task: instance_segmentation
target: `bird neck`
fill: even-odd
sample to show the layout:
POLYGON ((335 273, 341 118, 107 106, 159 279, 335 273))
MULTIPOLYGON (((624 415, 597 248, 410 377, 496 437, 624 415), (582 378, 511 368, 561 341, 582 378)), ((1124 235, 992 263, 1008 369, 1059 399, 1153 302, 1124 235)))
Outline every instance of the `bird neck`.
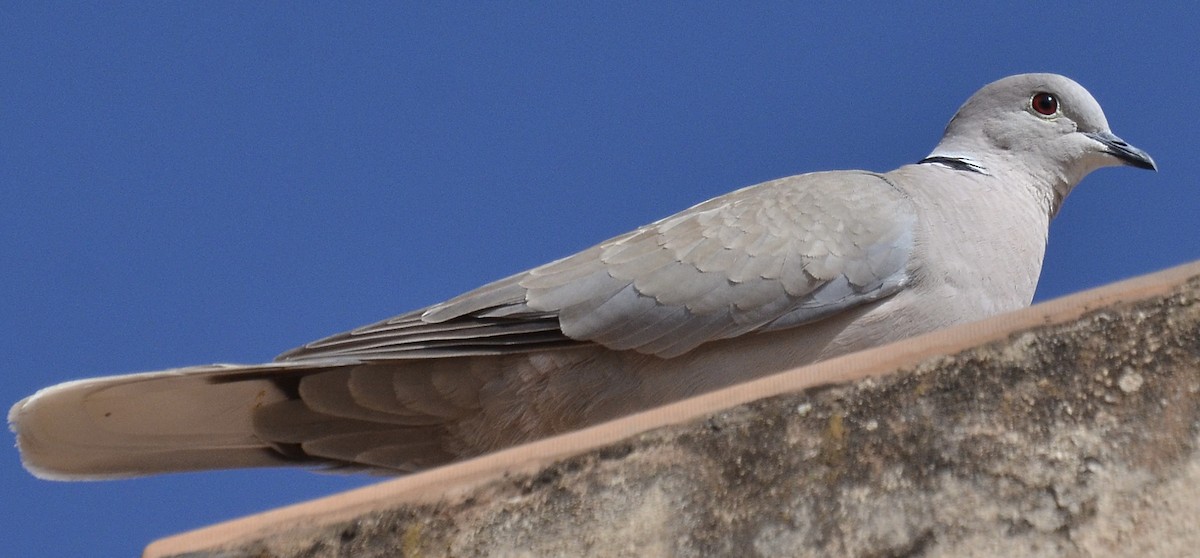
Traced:
POLYGON ((1005 157, 1005 152, 994 153, 985 158, 976 156, 968 150, 955 149, 951 146, 940 145, 917 164, 933 164, 959 171, 976 173, 994 177, 1027 190, 1027 192, 1051 218, 1057 215, 1063 201, 1081 177, 1070 176, 1066 173, 1047 171, 1057 167, 1029 157, 1005 157))

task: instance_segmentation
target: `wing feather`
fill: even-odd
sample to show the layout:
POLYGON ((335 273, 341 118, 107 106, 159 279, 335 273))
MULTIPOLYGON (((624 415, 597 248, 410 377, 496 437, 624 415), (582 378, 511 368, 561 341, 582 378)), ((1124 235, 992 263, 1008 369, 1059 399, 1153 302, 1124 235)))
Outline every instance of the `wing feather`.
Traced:
MULTIPOLYGON (((283 360, 344 356, 372 359, 413 358, 511 353, 592 343, 667 357, 682 354, 706 342, 757 331, 780 329, 813 322, 845 309, 889 296, 905 286, 914 239, 915 213, 907 197, 881 175, 857 171, 804 174, 734 191, 570 256, 496 282, 428 308, 316 342, 280 356, 283 360)), ((438 396, 436 385, 393 386, 408 391, 407 402, 417 406, 419 397, 438 396)))

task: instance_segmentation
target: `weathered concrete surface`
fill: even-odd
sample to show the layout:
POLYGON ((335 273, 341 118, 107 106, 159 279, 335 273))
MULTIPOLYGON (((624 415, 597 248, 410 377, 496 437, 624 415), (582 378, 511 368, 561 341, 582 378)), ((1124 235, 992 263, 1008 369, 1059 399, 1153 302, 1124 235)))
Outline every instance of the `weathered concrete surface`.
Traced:
POLYGON ((723 399, 708 396, 653 416, 657 419, 617 433, 596 429, 594 449, 556 448, 553 441, 531 445, 533 456, 489 468, 486 461, 458 465, 345 499, 332 499, 160 541, 146 551, 151 556, 371 557, 376 556, 954 556, 1195 556, 1200 548, 1200 264, 1133 281, 937 337, 924 338, 815 367, 831 378, 833 366, 858 367, 873 375, 889 364, 902 364, 896 373, 789 393, 787 380, 755 382, 779 394, 760 399, 745 390, 723 399), (957 342, 994 339, 948 356, 928 356, 957 342))

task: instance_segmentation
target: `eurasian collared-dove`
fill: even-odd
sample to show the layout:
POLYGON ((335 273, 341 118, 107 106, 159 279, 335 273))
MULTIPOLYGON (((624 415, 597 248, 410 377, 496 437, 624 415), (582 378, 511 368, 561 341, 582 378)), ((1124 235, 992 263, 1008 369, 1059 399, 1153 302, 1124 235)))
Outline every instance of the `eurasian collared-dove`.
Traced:
POLYGON ((97 479, 196 469, 307 464, 412 471, 611 418, 758 376, 1026 306, 1032 301, 1051 220, 1072 188, 1090 171, 1115 164, 1156 169, 1151 156, 1112 135, 1100 106, 1084 88, 1060 75, 1030 74, 1008 77, 982 88, 960 108, 930 156, 890 172, 844 171, 803 174, 737 190, 565 258, 487 285, 440 304, 306 345, 263 365, 214 365, 70 382, 45 389, 13 406, 9 416, 27 468, 42 478, 97 479))

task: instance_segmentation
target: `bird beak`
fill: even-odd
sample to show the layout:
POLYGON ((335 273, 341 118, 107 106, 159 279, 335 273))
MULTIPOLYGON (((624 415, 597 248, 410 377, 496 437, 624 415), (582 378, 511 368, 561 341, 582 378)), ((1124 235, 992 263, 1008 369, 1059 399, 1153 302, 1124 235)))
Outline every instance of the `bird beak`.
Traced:
POLYGON ((1085 134, 1105 146, 1105 152, 1117 158, 1124 164, 1139 168, 1157 171, 1157 165, 1148 153, 1129 144, 1110 132, 1097 132, 1085 134))

